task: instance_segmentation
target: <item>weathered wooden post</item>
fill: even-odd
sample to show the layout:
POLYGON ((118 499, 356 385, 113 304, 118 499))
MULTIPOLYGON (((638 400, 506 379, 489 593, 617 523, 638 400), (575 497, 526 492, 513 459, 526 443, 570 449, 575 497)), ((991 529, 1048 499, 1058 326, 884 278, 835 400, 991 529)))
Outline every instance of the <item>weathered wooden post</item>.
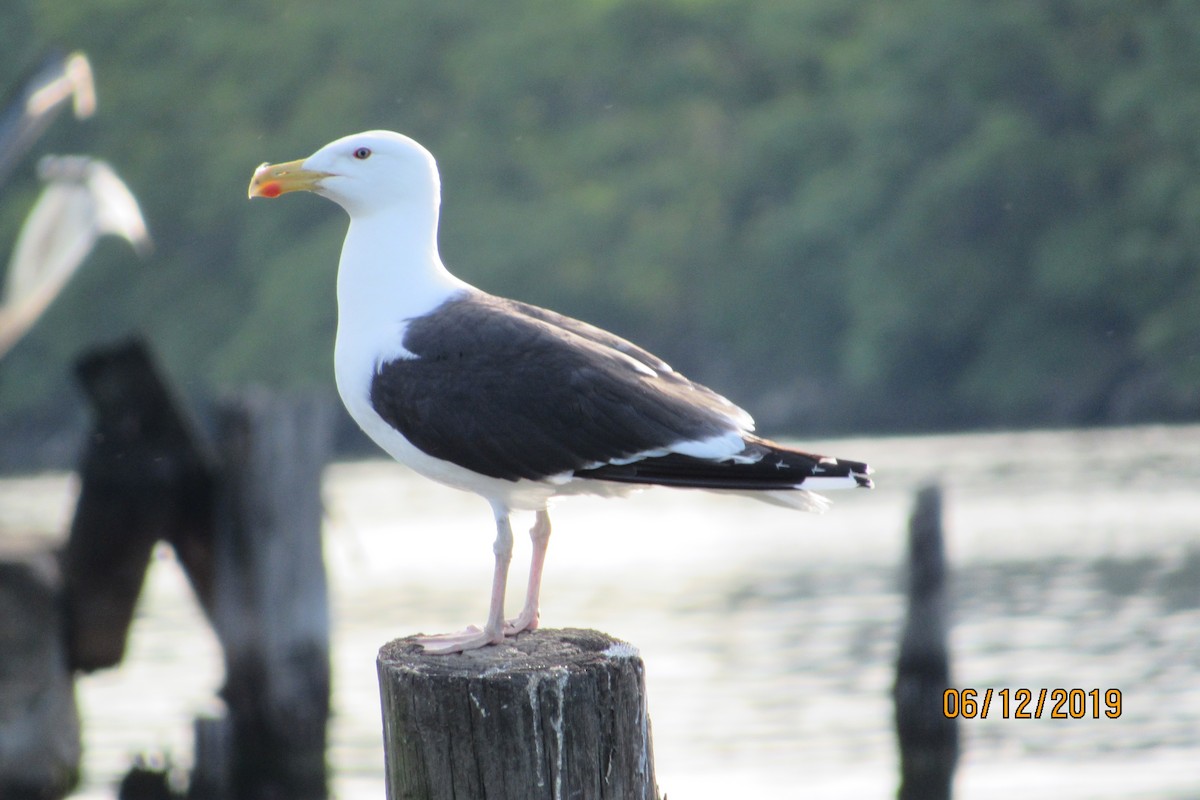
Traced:
POLYGON ((165 384, 145 345, 136 339, 112 347, 93 350, 79 360, 75 370, 93 411, 93 422, 80 465, 80 494, 62 558, 70 667, 88 671, 117 665, 123 656, 127 635, 154 543, 160 539, 173 542, 202 596, 209 578, 206 552, 186 543, 210 538, 214 464, 185 412, 165 384))
POLYGON ((943 694, 950 686, 945 556, 943 545, 941 488, 929 485, 919 491, 910 521, 908 583, 909 605, 899 651, 894 696, 901 765, 900 800, 950 800, 958 751, 957 721, 943 714, 943 694))
POLYGON ((328 598, 320 535, 322 519, 320 481, 332 445, 332 404, 325 396, 282 396, 264 391, 248 391, 222 405, 218 422, 219 476, 215 507, 212 600, 207 610, 226 657, 226 682, 221 692, 229 711, 227 733, 206 725, 206 746, 226 742, 231 751, 223 758, 213 753, 216 764, 225 765, 232 775, 207 775, 198 763, 200 783, 208 787, 229 786, 235 800, 274 799, 321 800, 327 796, 325 749, 330 687, 328 598))
POLYGON ((54 800, 66 796, 76 783, 81 756, 80 727, 75 703, 73 677, 68 667, 63 637, 59 579, 54 557, 42 547, 15 553, 10 542, 0 558, 0 798, 7 800, 54 800))
MULTIPOLYGON (((219 409, 218 453, 212 453, 160 375, 145 344, 134 340, 88 353, 75 369, 95 413, 80 468, 80 495, 68 540, 60 558, 63 580, 41 580, 23 564, 0 564, 0 798, 55 798, 68 791, 79 761, 79 737, 70 672, 118 665, 155 541, 171 543, 222 645, 226 664, 226 717, 197 721, 197 759, 189 793, 190 800, 323 800, 327 795, 325 748, 329 703, 329 616, 321 542, 321 477, 331 451, 333 404, 325 396, 283 396, 251 389, 219 409)), ((164 783, 151 766, 140 765, 131 772, 126 793, 164 783)))
POLYGON ((534 630, 498 645, 455 655, 425 655, 420 646, 402 638, 381 647, 377 662, 381 691, 388 800, 560 800, 654 800, 658 797, 645 695, 644 666, 635 648, 594 630, 534 630))

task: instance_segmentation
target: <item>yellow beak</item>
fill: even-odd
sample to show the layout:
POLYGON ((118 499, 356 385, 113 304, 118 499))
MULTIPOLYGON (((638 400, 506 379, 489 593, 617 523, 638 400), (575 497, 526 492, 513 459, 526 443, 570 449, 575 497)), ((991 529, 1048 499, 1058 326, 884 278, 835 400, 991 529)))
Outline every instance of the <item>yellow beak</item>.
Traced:
POLYGON ((308 170, 302 167, 304 159, 274 165, 265 163, 256 169, 249 185, 248 198, 261 197, 273 198, 285 193, 302 190, 313 191, 320 180, 329 177, 330 173, 308 170))

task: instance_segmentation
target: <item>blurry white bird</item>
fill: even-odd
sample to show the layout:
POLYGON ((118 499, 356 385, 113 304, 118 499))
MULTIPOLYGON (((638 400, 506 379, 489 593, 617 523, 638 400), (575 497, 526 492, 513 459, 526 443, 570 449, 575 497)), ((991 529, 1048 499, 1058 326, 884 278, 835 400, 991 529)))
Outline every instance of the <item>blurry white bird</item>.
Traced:
POLYGON ((87 257, 99 237, 106 234, 117 235, 129 241, 138 255, 144 257, 150 253, 152 245, 143 216, 134 195, 106 162, 85 156, 46 156, 39 161, 39 176, 46 186, 21 230, 8 267, 0 313, 0 356, 4 355, 36 321, 87 257))

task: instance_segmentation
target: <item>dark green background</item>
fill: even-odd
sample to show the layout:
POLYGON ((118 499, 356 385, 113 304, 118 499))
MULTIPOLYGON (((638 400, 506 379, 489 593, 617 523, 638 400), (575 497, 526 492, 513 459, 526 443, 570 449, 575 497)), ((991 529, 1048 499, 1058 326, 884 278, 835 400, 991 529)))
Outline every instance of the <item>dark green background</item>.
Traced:
POLYGON ((124 243, 106 239, 44 319, 0 365, 0 428, 53 423, 81 413, 68 376, 71 360, 82 348, 143 331, 183 392, 200 396, 253 381, 283 387, 331 386, 335 264, 346 220, 339 208, 309 195, 249 203, 244 189, 257 163, 301 158, 337 136, 374 127, 397 129, 423 141, 440 160, 444 184, 442 255, 452 270, 487 290, 546 305, 618 331, 749 408, 768 434, 797 434, 1099 424, 1200 418, 1200 4, 1186 0, 710 0, 593 0, 284 2, 280 0, 8 0, 0 26, 0 86, 11 87, 52 46, 87 51, 96 72, 100 111, 87 123, 61 118, 0 194, 0 252, 8 252, 38 192, 33 163, 44 152, 87 152, 108 160, 139 196, 158 247, 151 260, 139 264, 124 243))

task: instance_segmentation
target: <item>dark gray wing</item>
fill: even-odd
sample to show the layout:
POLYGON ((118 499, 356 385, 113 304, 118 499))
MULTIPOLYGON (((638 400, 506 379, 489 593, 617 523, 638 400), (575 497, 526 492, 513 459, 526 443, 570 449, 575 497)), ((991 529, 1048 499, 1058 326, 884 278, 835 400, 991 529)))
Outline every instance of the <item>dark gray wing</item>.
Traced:
POLYGON ((474 292, 453 298, 428 315, 410 320, 402 344, 414 356, 382 364, 371 385, 371 401, 378 414, 422 451, 484 475, 505 479, 536 479, 617 462, 684 442, 701 440, 749 428, 749 417, 726 399, 670 370, 665 363, 635 345, 591 325, 525 304, 474 292))

